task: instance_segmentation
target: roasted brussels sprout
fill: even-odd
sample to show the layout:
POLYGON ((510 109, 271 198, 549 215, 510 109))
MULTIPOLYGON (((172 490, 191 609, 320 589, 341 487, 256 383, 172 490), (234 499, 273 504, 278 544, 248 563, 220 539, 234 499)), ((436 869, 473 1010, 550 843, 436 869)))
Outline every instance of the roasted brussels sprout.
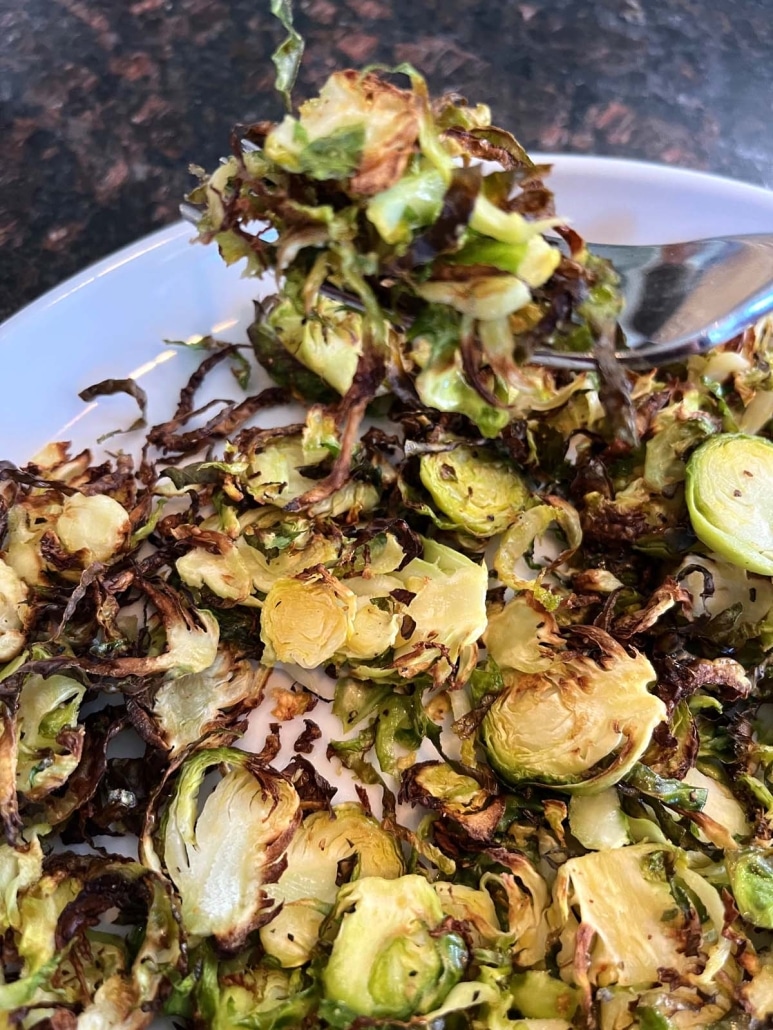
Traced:
POLYGON ((29 620, 29 609, 26 603, 28 595, 28 586, 10 566, 0 558, 0 662, 6 662, 15 657, 23 648, 26 640, 25 631, 26 624, 29 620))
POLYGON ((345 585, 329 575, 318 574, 299 579, 282 577, 273 584, 266 597, 262 611, 261 636, 266 647, 265 660, 270 664, 280 661, 311 669, 326 663, 338 652, 342 651, 353 626, 356 613, 356 597, 345 585))
POLYGON ((773 575, 773 531, 766 515, 773 492, 773 443, 763 438, 736 434, 721 434, 710 437, 690 456, 686 473, 686 500, 694 532, 704 544, 725 559, 750 571, 768 576, 773 575))
POLYGON ((376 876, 385 879, 395 879, 404 873, 403 858, 394 839, 357 803, 341 803, 328 812, 315 812, 308 816, 294 835, 285 854, 285 868, 277 882, 266 886, 266 895, 282 906, 278 914, 260 930, 261 941, 267 953, 285 967, 299 966, 308 961, 319 937, 320 926, 335 902, 343 869, 348 869, 351 880, 376 876))
POLYGON ((284 852, 300 820, 300 800, 291 782, 266 768, 247 753, 226 747, 196 752, 184 761, 156 837, 147 832, 142 843, 144 862, 160 872, 166 870, 181 896, 183 925, 192 939, 213 936, 222 950, 235 951, 243 945, 249 933, 270 918, 271 906, 264 886, 278 877, 284 852), (211 793, 200 800, 204 778, 209 770, 218 766, 225 768, 211 793))
POLYGON ((655 727, 666 718, 664 703, 649 691, 656 678, 652 665, 642 653, 631 655, 609 635, 596 630, 593 637, 603 652, 599 660, 579 654, 556 655, 547 670, 531 674, 511 672, 506 673, 507 689, 496 698, 481 722, 480 739, 494 768, 510 783, 528 782, 551 784, 569 792, 598 793, 621 780, 646 750, 655 727))
POLYGON ((735 902, 742 917, 758 928, 773 929, 773 852, 769 849, 750 847, 726 852, 725 858, 728 875, 735 902))
POLYGON ((469 957, 463 938, 457 931, 443 928, 443 912, 440 899, 426 879, 417 875, 406 875, 390 881, 377 876, 359 879, 340 888, 333 916, 340 921, 329 959, 323 975, 324 999, 322 1013, 334 1014, 337 1022, 353 1022, 359 1017, 403 1020, 427 1013, 438 1007, 463 976, 469 957))
POLYGON ((643 843, 590 853, 567 861, 559 870, 553 893, 554 903, 551 919, 561 927, 562 950, 557 958, 564 977, 579 984, 587 976, 592 984, 646 987, 660 982, 662 968, 672 969, 683 976, 714 975, 730 956, 730 942, 721 937, 725 911, 718 891, 689 867, 686 854, 671 846, 643 843), (700 938, 689 955, 681 944, 681 932, 691 919, 700 938), (634 922, 640 932, 630 933, 634 922), (579 925, 571 912, 576 911, 579 925))
POLYGON ((82 556, 82 563, 85 567, 93 562, 104 562, 116 555, 125 542, 130 531, 129 516, 120 503, 110 496, 75 494, 66 498, 56 522, 56 531, 60 541, 67 551, 82 556))
POLYGON ((528 502, 530 495, 526 484, 510 463, 482 449, 459 446, 448 451, 422 455, 420 462, 420 476, 435 505, 446 517, 450 525, 478 537, 491 537, 505 530, 528 502))
POLYGON ((32 675, 26 679, 20 692, 17 719, 18 744, 16 778, 17 790, 30 800, 37 800, 61 786, 78 766, 83 746, 84 728, 78 725, 78 711, 86 689, 80 682, 64 675, 54 675, 45 679, 39 675, 32 675))

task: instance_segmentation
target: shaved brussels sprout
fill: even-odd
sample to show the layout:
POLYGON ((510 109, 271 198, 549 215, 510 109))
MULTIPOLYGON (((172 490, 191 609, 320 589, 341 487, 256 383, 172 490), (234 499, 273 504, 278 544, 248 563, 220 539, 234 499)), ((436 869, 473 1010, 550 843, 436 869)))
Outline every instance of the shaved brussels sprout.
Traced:
POLYGON ((621 807, 617 789, 612 786, 594 795, 572 795, 569 806, 569 822, 572 833, 583 846, 590 850, 601 850, 620 847, 630 843, 628 821, 621 807))
POLYGON ((690 869, 682 852, 662 845, 641 843, 592 853, 570 860, 560 867, 555 885, 552 917, 561 927, 562 950, 557 958, 564 978, 579 985, 587 976, 594 985, 648 986, 660 982, 661 970, 667 967, 683 977, 721 968, 729 955, 729 942, 719 937, 724 921, 722 901, 716 889, 690 869), (696 919, 701 932, 698 948, 688 955, 682 944, 682 932, 688 918, 696 919), (678 879, 697 900, 693 904, 678 879), (578 914, 579 924, 574 921, 573 911, 578 914))
POLYGON ((763 1022, 773 1016, 773 955, 769 951, 763 955, 759 968, 754 973, 751 980, 741 986, 739 990, 745 1008, 752 1016, 756 1020, 763 1022))
POLYGON ((530 496, 527 486, 510 464, 481 449, 460 446, 446 452, 422 455, 420 463, 421 481, 432 497, 434 504, 448 519, 452 525, 479 537, 490 537, 504 531, 524 507, 530 496))
POLYGON ((525 673, 536 673, 549 669, 555 653, 566 647, 558 632, 558 626, 553 616, 531 605, 524 595, 516 595, 499 610, 491 611, 483 639, 488 652, 500 668, 515 670, 525 673))
POLYGON ((507 672, 508 688, 493 701, 481 724, 481 741, 493 766, 509 783, 529 782, 551 784, 570 792, 599 793, 622 779, 646 750, 655 727, 667 717, 664 703, 649 691, 655 680, 655 670, 643 654, 629 655, 616 641, 597 630, 594 636, 603 652, 601 661, 580 655, 556 656, 547 670, 530 674, 507 672))
POLYGON ((773 575, 773 530, 766 514, 773 491, 773 443, 763 438, 736 434, 722 434, 711 437, 693 453, 687 465, 685 496, 694 532, 705 545, 727 560, 750 571, 768 576, 773 575))
POLYGON ((83 565, 108 561, 121 549, 129 534, 131 528, 128 515, 124 508, 112 497, 100 494, 92 495, 75 494, 66 498, 56 524, 56 532, 63 546, 72 553, 82 554, 83 565))
POLYGON ((435 221, 440 212, 446 188, 446 179, 437 169, 430 166, 406 174, 391 187, 370 198, 365 208, 366 216, 375 227, 384 241, 393 245, 410 243, 415 230, 435 221))
POLYGON ((494 903, 488 891, 446 881, 436 881, 433 886, 440 899, 443 911, 446 915, 459 922, 463 922, 476 947, 506 948, 514 942, 514 934, 502 930, 494 903))
POLYGON ((23 579, 4 561, 0 558, 0 662, 5 662, 15 657, 24 647, 26 638, 25 633, 26 624, 29 620, 30 610, 26 603, 28 596, 28 588, 23 579))
POLYGON ((571 1020, 580 1003, 579 992, 574 988, 555 978, 545 971, 531 970, 525 973, 515 974, 510 981, 509 992, 511 1003, 525 1017, 530 1020, 571 1020))
POLYGON ((39 881, 42 875, 43 854, 38 838, 34 836, 29 845, 17 849, 5 843, 0 844, 0 930, 3 934, 10 929, 19 930, 21 923, 19 905, 20 896, 39 881))
POLYGON ((351 868, 350 879, 378 876, 384 879, 395 879, 404 873, 403 858, 394 839, 357 803, 342 803, 329 812, 316 812, 307 817, 293 836, 285 855, 285 868, 277 882, 266 886, 266 895, 282 905, 280 913, 261 929, 260 936, 264 949, 284 967, 299 966, 308 961, 317 942, 320 926, 335 902, 343 868, 351 868))
POLYGON ((397 88, 373 75, 349 70, 333 73, 321 89, 318 97, 301 105, 298 119, 288 116, 266 136, 265 156, 293 173, 303 172, 315 179, 348 179, 353 192, 370 196, 389 188, 401 177, 420 128, 418 102, 415 93, 397 88))
POLYGON ((351 386, 362 349, 362 315, 319 295, 312 313, 299 311, 289 299, 280 302, 271 312, 267 322, 275 331, 282 344, 290 354, 335 389, 339 394, 344 395, 351 386))
MULTIPOLYGON (((302 47, 287 0, 270 0, 287 35, 274 56, 288 117, 238 127, 227 159, 190 196, 204 208, 199 236, 277 291, 256 304, 247 347, 202 335, 178 343, 206 355, 163 422, 151 426, 141 450, 95 456, 52 442, 23 467, 0 461, 0 1017, 0 1030, 146 1030, 159 1015, 188 1030, 757 1030, 773 1022, 773 534, 767 493, 772 495, 773 317, 708 355, 644 373, 618 368, 607 351, 621 306, 617 273, 555 215, 546 173, 487 112, 452 95, 433 99, 416 70, 334 72, 318 97, 293 108, 289 91, 302 47), (550 347, 599 357, 593 372, 554 371, 534 357, 550 347), (231 369, 237 382, 224 395, 208 375, 231 369), (254 358, 274 383, 251 382, 254 358), (122 857, 138 838, 141 863, 122 857)), ((107 379, 80 394, 128 393, 145 413, 145 395, 133 379, 107 379)))
POLYGON ((158 739, 169 749, 170 757, 175 757, 213 731, 233 725, 247 711, 258 704, 261 699, 268 671, 254 668, 245 660, 235 660, 232 650, 221 646, 213 663, 202 671, 164 679, 156 692, 149 712, 158 739))
POLYGON ((270 665, 278 661, 296 664, 308 670, 324 664, 343 648, 350 633, 356 614, 356 597, 348 588, 331 576, 318 576, 302 579, 280 578, 273 584, 266 597, 262 611, 261 638, 266 646, 265 659, 270 665))
POLYGON ((773 850, 754 847, 750 847, 726 852, 725 861, 733 895, 740 914, 753 925, 765 929, 773 929, 773 850))
POLYGON ((323 975, 324 997, 321 1014, 337 1024, 353 1023, 358 1017, 402 1020, 427 1013, 439 1006, 462 977, 469 960, 463 937, 453 930, 444 930, 441 902, 431 885, 420 875, 408 875, 391 880, 375 877, 362 878, 339 889, 334 915, 340 921, 329 960, 323 975))
POLYGON ((207 951, 204 957, 202 975, 197 985, 196 996, 197 1018, 213 1030, 237 1030, 246 1024, 258 1030, 277 1030, 301 1026, 316 1004, 315 988, 308 984, 301 971, 287 971, 275 968, 266 963, 256 964, 249 960, 249 953, 244 953, 237 958, 218 962, 214 955, 207 951))
POLYGON ((277 878, 284 851, 300 820, 300 802, 294 787, 284 778, 262 766, 247 753, 226 747, 196 752, 183 763, 170 802, 164 812, 157 843, 147 833, 143 840, 143 859, 152 869, 167 870, 181 897, 183 925, 194 939, 212 935, 222 949, 233 952, 243 945, 249 933, 270 918, 270 905, 264 887, 277 878), (208 770, 221 764, 226 768, 211 793, 200 801, 204 778, 208 770))
POLYGON ((28 887, 20 901, 23 923, 16 943, 22 963, 21 974, 14 982, 0 985, 0 1006, 13 1020, 22 1018, 29 1005, 50 1013, 52 1020, 67 1020, 75 1008, 79 1013, 79 1023, 86 1028, 137 1030, 147 1025, 159 1008, 171 981, 179 976, 184 947, 178 915, 168 882, 134 861, 66 855, 59 868, 28 887), (100 930, 91 929, 100 919, 100 930))
POLYGON ((407 611, 412 623, 412 632, 405 632, 404 642, 397 652, 398 658, 406 658, 417 644, 440 642, 448 659, 452 662, 471 649, 482 635, 486 626, 485 600, 488 578, 486 566, 472 561, 453 549, 430 540, 424 540, 424 558, 414 558, 400 570, 399 577, 404 587, 416 595, 408 606, 407 611))
POLYGON ((62 675, 54 675, 45 679, 37 674, 26 678, 19 696, 19 707, 17 715, 18 749, 16 777, 17 789, 30 800, 37 800, 61 786, 78 766, 83 746, 84 728, 78 725, 78 712, 86 688, 76 680, 62 675))

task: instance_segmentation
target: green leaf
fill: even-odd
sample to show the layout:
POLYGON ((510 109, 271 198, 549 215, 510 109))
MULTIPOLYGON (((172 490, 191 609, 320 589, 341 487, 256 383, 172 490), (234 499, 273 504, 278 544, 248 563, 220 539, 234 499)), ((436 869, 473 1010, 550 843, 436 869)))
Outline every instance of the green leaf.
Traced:
POLYGON ((337 179, 345 179, 354 173, 358 167, 365 140, 365 130, 363 126, 343 126, 328 136, 313 140, 304 147, 298 157, 301 170, 315 180, 337 179))
POLYGON ((706 803, 708 795, 706 788, 694 787, 677 779, 672 779, 661 777, 651 769, 641 763, 637 763, 625 781, 643 794, 657 799, 668 805, 674 805, 686 811, 701 811, 706 803))
POLYGON ((291 93, 298 73, 304 49, 304 41, 293 25, 292 0, 271 0, 271 12, 281 23, 287 31, 287 36, 272 55, 272 61, 276 69, 275 88, 283 97, 287 111, 292 109, 291 93))

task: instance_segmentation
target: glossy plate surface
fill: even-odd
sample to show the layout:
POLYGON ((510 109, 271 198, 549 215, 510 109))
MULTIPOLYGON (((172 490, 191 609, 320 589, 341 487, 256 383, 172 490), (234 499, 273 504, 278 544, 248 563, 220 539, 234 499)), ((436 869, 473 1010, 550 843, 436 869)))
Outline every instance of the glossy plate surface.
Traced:
MULTIPOLYGON (((243 340, 256 290, 255 281, 242 279, 237 268, 225 269, 214 248, 190 245, 191 228, 180 222, 135 243, 76 276, 33 303, 0 327, 0 453, 0 457, 23 463, 50 439, 68 439, 77 447, 92 443, 100 434, 134 421, 135 404, 124 396, 104 398, 87 405, 78 398, 78 391, 105 378, 137 377, 148 393, 151 424, 171 415, 178 388, 200 360, 200 355, 163 343, 208 333, 233 342, 243 340)), ((639 243, 672 242, 726 234, 773 231, 773 192, 704 174, 630 161, 577 156, 534 155, 537 160, 555 164, 551 181, 559 209, 589 241, 639 243)), ((209 386, 210 396, 234 396, 234 383, 226 372, 209 386)), ((128 448, 134 441, 120 436, 107 445, 128 448)))

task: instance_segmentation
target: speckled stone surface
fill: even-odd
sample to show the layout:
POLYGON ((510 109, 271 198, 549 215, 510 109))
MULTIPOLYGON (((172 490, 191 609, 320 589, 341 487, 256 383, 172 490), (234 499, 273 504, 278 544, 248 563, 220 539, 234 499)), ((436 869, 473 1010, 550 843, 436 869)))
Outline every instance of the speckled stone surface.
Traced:
MULTIPOLYGON (((0 319, 91 262, 175 218, 178 202, 190 183, 187 168, 192 161, 211 166, 227 147, 229 127, 236 122, 279 115, 269 55, 281 36, 264 0, 0 0, 0 319)), ((773 4, 768 0, 421 0, 296 0, 296 21, 308 44, 297 96, 309 95, 336 66, 410 61, 426 73, 434 90, 451 89, 492 106, 497 122, 511 128, 528 148, 628 156, 708 170, 773 188, 773 4)))

